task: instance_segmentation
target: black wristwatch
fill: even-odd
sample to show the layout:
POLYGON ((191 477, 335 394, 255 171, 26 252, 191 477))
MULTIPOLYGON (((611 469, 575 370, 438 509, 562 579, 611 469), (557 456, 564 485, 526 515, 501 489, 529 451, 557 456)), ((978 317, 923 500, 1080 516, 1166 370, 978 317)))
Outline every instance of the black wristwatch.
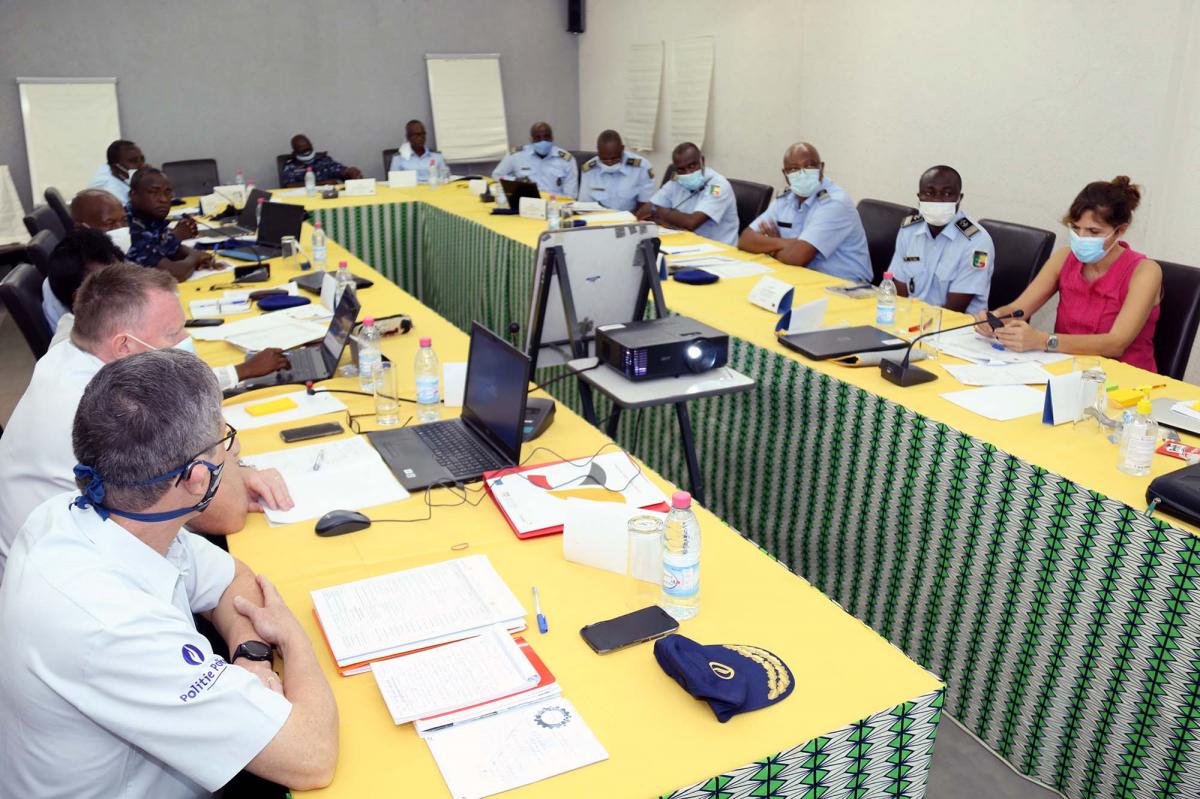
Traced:
POLYGON ((240 658, 244 658, 252 661, 269 662, 273 660, 273 650, 271 646, 263 642, 255 640, 249 640, 239 644, 230 659, 230 663, 234 663, 240 658))

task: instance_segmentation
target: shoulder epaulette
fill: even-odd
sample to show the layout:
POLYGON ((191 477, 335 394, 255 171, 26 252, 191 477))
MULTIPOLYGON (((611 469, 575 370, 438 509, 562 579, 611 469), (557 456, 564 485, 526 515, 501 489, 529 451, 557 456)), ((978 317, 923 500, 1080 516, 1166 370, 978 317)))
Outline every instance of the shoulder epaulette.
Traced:
POLYGON ((825 189, 821 189, 815 196, 817 200, 823 200, 828 198, 830 193, 825 189))
POLYGON ((565 150, 559 150, 559 157, 564 160, 569 161, 573 159, 571 153, 565 150))
POLYGON ((964 216, 955 223, 956 227, 969 239, 971 238, 979 232, 979 228, 968 218, 964 216))
POLYGON ((924 221, 919 213, 918 214, 914 214, 907 217, 901 222, 901 228, 907 227, 924 221))
POLYGON ((641 158, 635 157, 630 157, 626 159, 625 164, 632 167, 639 167, 642 162, 641 158))
POLYGON ((518 147, 513 147, 510 152, 514 154, 519 152, 525 149, 521 146, 516 146, 518 147))
POLYGON ((598 157, 593 157, 583 164, 581 171, 585 172, 595 167, 595 166, 598 161, 598 157))

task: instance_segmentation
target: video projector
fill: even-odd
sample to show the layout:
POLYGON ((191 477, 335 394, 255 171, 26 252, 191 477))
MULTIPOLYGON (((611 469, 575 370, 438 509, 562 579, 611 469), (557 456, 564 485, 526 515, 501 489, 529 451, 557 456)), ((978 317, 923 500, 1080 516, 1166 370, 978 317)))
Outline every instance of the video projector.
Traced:
POLYGON ((729 338, 727 334, 695 320, 684 316, 672 316, 665 318, 598 327, 596 331, 596 353, 601 363, 606 363, 631 380, 645 380, 701 373, 726 364, 728 360, 729 338))

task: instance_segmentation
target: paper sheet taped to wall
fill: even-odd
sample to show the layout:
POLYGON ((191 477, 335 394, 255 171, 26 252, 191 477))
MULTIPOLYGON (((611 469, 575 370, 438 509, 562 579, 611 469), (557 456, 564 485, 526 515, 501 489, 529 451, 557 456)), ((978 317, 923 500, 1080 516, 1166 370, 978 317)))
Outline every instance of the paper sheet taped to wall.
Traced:
POLYGON ((673 47, 670 97, 671 129, 671 142, 691 141, 703 149, 704 144, 714 59, 714 37, 704 36, 680 40, 673 47))
POLYGON ((625 123, 623 132, 626 146, 632 149, 646 151, 653 149, 663 69, 663 45, 661 41, 649 44, 634 44, 630 46, 627 67, 625 123))

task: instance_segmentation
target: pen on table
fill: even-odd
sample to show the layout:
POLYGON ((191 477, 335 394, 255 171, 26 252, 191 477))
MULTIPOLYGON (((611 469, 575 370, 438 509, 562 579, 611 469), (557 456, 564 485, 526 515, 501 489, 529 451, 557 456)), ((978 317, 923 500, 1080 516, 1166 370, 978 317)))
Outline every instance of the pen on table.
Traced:
POLYGON ((321 449, 318 454, 316 458, 312 467, 312 471, 319 471, 323 462, 325 454, 325 450, 321 449))
POLYGON ((535 585, 532 590, 539 633, 544 634, 548 632, 548 624, 541 608, 538 590, 535 585))

